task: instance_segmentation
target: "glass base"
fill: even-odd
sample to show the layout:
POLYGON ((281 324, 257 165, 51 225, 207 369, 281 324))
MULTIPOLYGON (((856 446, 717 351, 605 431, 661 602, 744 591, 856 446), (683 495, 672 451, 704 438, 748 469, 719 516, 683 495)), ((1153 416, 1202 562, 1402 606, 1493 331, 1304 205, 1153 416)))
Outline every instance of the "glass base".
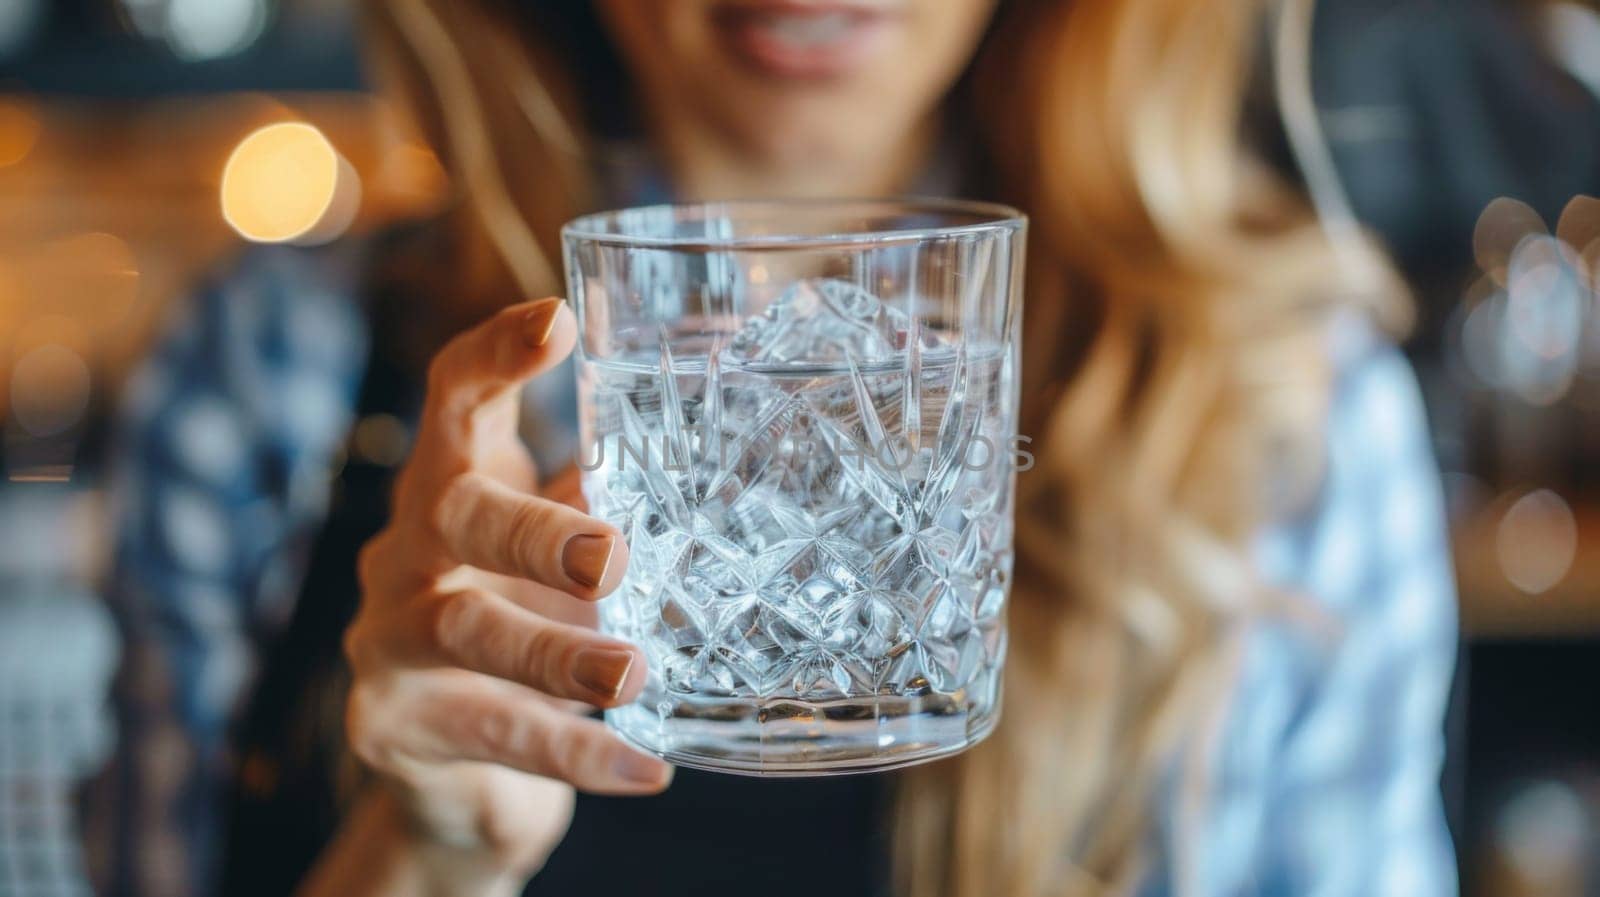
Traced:
POLYGON ((787 699, 752 700, 685 696, 656 702, 648 692, 636 703, 606 712, 607 723, 627 741, 676 765, 713 771, 765 777, 803 777, 877 772, 926 762, 959 753, 979 743, 992 731, 999 717, 997 698, 974 703, 971 691, 910 697, 881 696, 810 702, 787 699))

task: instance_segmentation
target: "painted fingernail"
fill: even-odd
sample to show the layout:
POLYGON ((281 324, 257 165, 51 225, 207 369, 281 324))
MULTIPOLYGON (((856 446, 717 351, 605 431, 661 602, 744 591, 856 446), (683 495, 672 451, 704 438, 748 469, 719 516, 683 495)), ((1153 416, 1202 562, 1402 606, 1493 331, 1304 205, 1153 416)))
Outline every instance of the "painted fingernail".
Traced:
POLYGON ((671 782, 674 770, 654 756, 630 750, 620 752, 613 764, 613 772, 620 778, 633 783, 665 786, 671 782))
POLYGON ((598 587, 605 578, 615 546, 614 537, 609 535, 579 535, 571 538, 564 547, 562 557, 562 566, 568 577, 580 585, 591 588, 598 587))
POLYGON ((560 309, 565 301, 560 298, 550 298, 539 302, 527 312, 523 326, 524 337, 530 348, 538 348, 544 346, 553 331, 560 309))
POLYGON ((574 657, 572 674, 575 681, 583 687, 607 699, 614 699, 620 694, 634 658, 631 651, 591 647, 581 649, 574 657))

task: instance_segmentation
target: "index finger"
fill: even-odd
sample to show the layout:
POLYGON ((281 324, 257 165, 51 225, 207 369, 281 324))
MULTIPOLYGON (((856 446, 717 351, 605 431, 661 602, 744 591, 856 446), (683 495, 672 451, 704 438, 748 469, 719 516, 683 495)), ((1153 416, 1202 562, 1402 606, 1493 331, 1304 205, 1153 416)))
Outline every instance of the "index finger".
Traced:
POLYGON ((509 306, 480 324, 452 338, 431 362, 418 443, 438 443, 462 451, 470 444, 480 420, 488 416, 504 424, 509 435, 515 432, 514 396, 522 383, 557 366, 572 350, 576 342, 576 321, 562 298, 555 297, 509 306))

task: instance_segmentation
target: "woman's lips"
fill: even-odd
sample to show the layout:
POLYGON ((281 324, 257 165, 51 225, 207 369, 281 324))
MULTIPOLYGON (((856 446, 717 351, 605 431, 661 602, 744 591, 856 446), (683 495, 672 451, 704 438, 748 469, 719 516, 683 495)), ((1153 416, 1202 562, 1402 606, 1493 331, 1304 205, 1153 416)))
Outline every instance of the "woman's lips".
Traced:
POLYGON ((846 75, 868 64, 889 38, 897 17, 882 6, 800 3, 787 0, 730 4, 719 11, 716 25, 730 53, 751 68, 769 76, 797 79, 825 79, 846 75))

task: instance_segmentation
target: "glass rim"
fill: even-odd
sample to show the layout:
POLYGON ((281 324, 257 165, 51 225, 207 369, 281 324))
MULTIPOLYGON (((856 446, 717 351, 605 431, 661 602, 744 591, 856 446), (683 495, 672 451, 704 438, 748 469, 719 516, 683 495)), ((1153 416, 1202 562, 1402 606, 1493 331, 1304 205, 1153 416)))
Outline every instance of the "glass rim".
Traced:
POLYGON ((662 203, 594 212, 571 220, 561 230, 563 242, 701 253, 732 251, 789 251, 861 248, 922 242, 926 240, 1019 231, 1027 225, 1027 216, 1013 206, 987 201, 913 196, 870 199, 854 198, 745 199, 686 203, 662 203), (809 210, 848 212, 853 209, 880 209, 978 219, 956 224, 877 229, 823 234, 785 233, 727 237, 685 236, 647 236, 620 234, 604 228, 624 213, 695 213, 702 219, 723 216, 736 219, 766 210, 809 210))

